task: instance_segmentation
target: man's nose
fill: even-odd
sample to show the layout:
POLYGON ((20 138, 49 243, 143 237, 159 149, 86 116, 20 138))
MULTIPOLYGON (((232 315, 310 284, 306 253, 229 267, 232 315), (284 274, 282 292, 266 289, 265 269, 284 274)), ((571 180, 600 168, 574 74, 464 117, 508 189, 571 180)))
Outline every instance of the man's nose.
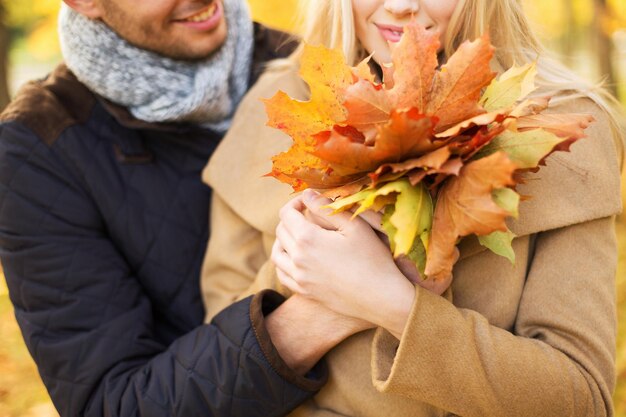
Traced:
POLYGON ((395 15, 402 16, 408 14, 414 14, 418 12, 420 8, 419 0, 385 0, 384 6, 387 11, 395 15))

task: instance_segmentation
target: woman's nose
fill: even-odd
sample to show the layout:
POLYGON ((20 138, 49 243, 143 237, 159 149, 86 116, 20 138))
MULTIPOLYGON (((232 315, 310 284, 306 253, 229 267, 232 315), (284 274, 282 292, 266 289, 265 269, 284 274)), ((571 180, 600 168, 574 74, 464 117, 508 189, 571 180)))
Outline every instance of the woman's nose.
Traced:
POLYGON ((387 11, 395 15, 402 16, 408 14, 414 14, 418 12, 420 7, 419 4, 419 0, 385 0, 384 6, 387 11))

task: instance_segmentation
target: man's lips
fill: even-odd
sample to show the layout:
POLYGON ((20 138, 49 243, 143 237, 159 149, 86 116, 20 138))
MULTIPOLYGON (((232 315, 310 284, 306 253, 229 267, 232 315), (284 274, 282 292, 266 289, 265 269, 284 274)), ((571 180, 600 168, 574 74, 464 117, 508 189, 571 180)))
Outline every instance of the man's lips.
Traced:
POLYGON ((223 10, 219 1, 213 1, 210 5, 200 10, 181 19, 176 19, 175 22, 180 23, 193 28, 203 30, 212 30, 220 24, 223 16, 223 10))
POLYGON ((383 37, 383 38, 389 42, 395 42, 393 43, 399 42, 402 36, 404 31, 403 27, 395 26, 393 25, 375 24, 383 37))

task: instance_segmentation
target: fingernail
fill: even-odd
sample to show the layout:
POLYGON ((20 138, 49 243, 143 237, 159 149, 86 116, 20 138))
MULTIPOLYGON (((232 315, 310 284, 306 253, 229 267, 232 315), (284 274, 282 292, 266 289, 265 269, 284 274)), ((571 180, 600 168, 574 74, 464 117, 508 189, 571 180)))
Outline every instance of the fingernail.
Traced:
POLYGON ((314 191, 310 189, 308 189, 304 191, 303 195, 303 199, 305 202, 309 202, 313 201, 316 195, 314 191))

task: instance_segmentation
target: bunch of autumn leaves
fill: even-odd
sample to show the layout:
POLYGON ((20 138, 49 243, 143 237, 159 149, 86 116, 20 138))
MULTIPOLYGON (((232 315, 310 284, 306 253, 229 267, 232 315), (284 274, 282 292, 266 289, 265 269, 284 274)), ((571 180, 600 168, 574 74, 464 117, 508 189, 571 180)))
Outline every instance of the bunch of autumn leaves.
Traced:
POLYGON ((404 35, 392 54, 392 63, 382 67, 384 83, 378 82, 372 74, 367 59, 355 67, 349 67, 340 51, 306 45, 301 60, 300 75, 310 88, 310 101, 295 101, 281 91, 265 103, 270 125, 290 135, 294 143, 289 150, 274 157, 271 176, 291 185, 296 192, 311 187, 336 200, 329 206, 337 212, 350 209, 357 215, 366 210, 382 211, 382 229, 387 233, 394 257, 407 256, 414 261, 424 278, 437 280, 449 278, 456 258, 455 247, 460 237, 475 234, 483 246, 515 262, 511 242, 514 236, 507 227, 505 218, 517 216, 520 197, 514 189, 521 180, 519 173, 537 168, 555 150, 567 150, 572 142, 584 136, 584 130, 593 120, 591 116, 576 114, 541 114, 548 106, 549 98, 526 98, 534 90, 535 64, 512 68, 497 79, 489 66, 495 51, 487 36, 462 44, 445 65, 438 69, 437 53, 440 45, 437 37, 414 23, 406 25, 404 35))

